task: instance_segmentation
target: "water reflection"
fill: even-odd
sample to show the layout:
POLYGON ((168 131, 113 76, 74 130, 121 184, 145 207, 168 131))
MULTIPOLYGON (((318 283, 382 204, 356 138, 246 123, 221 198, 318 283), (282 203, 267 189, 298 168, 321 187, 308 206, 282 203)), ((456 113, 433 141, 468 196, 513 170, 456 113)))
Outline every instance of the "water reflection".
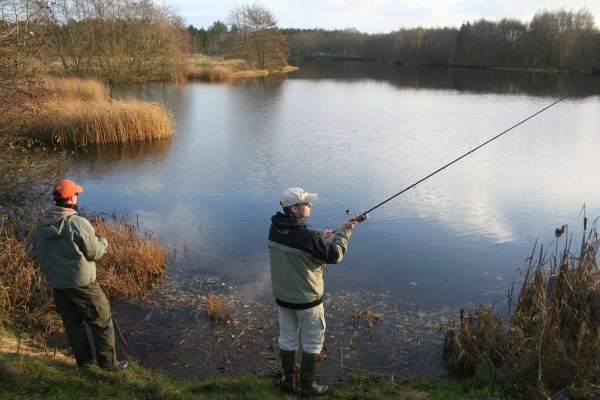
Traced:
POLYGON ((75 155, 71 175, 86 187, 80 204, 96 211, 119 211, 134 217, 173 247, 189 247, 188 257, 179 258, 169 274, 176 281, 215 276, 235 288, 236 295, 271 305, 266 239, 270 216, 279 209, 278 201, 283 189, 297 185, 320 195, 309 223, 316 228, 336 228, 350 213, 363 212, 554 102, 567 91, 579 87, 578 92, 561 103, 374 211, 370 219, 354 229, 345 263, 327 268, 326 289, 335 300, 342 292, 366 293, 392 304, 409 304, 416 310, 458 309, 472 302, 502 303, 516 271, 530 254, 536 240, 551 247, 556 227, 567 223, 574 233, 581 224, 580 209, 585 202, 588 217, 600 215, 600 186, 594 184, 599 167, 600 85, 581 86, 588 76, 541 74, 502 71, 429 68, 422 69, 360 63, 303 65, 301 70, 288 75, 240 80, 224 85, 203 84, 158 84, 113 88, 113 97, 134 96, 164 103, 175 115, 177 134, 172 139, 130 147, 110 147, 75 155))
MULTIPOLYGON (((142 223, 175 246, 189 245, 189 257, 179 268, 184 273, 220 274, 250 287, 246 291, 267 299, 270 295, 268 287, 255 282, 268 282, 265 241, 269 218, 278 208, 277 200, 284 187, 303 186, 322 195, 310 223, 316 227, 336 227, 346 216, 344 211, 359 212, 369 208, 552 103, 562 90, 578 85, 580 76, 434 68, 419 69, 377 64, 341 63, 339 69, 332 69, 335 64, 307 65, 289 75, 238 80, 226 85, 195 84, 153 84, 112 89, 115 97, 132 96, 163 102, 174 114, 178 134, 169 141, 144 144, 134 148, 108 148, 77 156, 74 171, 87 185, 84 205, 96 210, 117 210, 140 217, 142 223), (530 97, 542 85, 551 97, 530 97), (119 193, 118 199, 106 199, 105 193, 119 193)), ((552 242, 554 227, 568 222, 576 227, 579 208, 586 202, 591 212, 597 209, 598 188, 582 183, 594 181, 598 165, 596 149, 600 148, 598 96, 587 96, 585 88, 578 99, 569 99, 535 119, 380 208, 354 233, 348 259, 343 268, 332 267, 328 290, 368 287, 426 305, 458 305, 491 297, 482 287, 509 281, 539 235, 552 242), (459 290, 449 292, 437 277, 459 290)))
POLYGON ((492 69, 432 67, 408 67, 384 63, 373 63, 356 61, 310 62, 305 61, 300 63, 300 70, 289 74, 290 79, 310 79, 321 80, 332 79, 363 80, 367 79, 388 82, 400 88, 448 90, 454 90, 478 93, 526 94, 537 96, 560 96, 568 94, 577 97, 583 97, 599 93, 597 79, 594 86, 586 84, 594 79, 594 76, 586 74, 563 74, 492 69))

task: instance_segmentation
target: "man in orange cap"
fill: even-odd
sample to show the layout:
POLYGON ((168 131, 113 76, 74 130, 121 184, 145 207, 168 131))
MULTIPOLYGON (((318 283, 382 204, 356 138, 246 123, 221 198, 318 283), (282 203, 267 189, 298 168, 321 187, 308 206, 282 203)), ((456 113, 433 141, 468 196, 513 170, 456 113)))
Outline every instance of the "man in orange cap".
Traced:
POLYGON ((121 369, 127 367, 127 361, 117 361, 115 346, 115 337, 109 302, 96 280, 96 262, 107 252, 108 242, 106 238, 96 236, 94 228, 87 219, 77 214, 77 204, 78 196, 84 189, 70 180, 61 180, 53 186, 54 205, 45 210, 37 226, 35 238, 35 251, 47 281, 52 288, 57 312, 61 316, 67 336, 78 366, 88 366, 94 363, 92 347, 87 335, 86 324, 90 327, 96 352, 96 359, 99 366, 108 369, 121 369))

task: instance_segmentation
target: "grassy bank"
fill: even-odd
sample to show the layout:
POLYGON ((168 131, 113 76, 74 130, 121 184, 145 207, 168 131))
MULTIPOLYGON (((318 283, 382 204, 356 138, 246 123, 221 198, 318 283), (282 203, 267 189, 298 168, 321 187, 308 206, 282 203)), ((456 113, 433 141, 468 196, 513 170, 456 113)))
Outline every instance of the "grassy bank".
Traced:
MULTIPOLYGON (((278 377, 249 375, 233 378, 214 378, 191 380, 178 380, 168 375, 144 369, 133 361, 129 369, 119 372, 108 372, 96 367, 76 369, 72 361, 56 355, 46 355, 43 350, 15 352, 14 346, 10 350, 6 334, 0 342, 0 399, 67 399, 80 400, 103 399, 151 399, 155 400, 216 399, 261 399, 289 399, 295 397, 282 394, 278 387, 278 377)), ((431 379, 415 380, 403 382, 383 380, 356 375, 348 379, 334 384, 329 394, 319 398, 326 399, 381 399, 432 400, 485 399, 492 400, 509 399, 496 388, 479 386, 473 381, 451 381, 431 379)))

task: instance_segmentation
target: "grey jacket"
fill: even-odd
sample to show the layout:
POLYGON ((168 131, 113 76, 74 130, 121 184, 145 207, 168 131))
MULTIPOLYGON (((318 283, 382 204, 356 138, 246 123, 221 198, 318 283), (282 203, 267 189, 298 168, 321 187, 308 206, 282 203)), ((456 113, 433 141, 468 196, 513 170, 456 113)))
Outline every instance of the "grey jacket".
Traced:
POLYGON ((108 245, 106 239, 97 237, 94 229, 90 222, 85 218, 77 215, 75 210, 52 205, 43 214, 36 228, 35 243, 35 252, 49 285, 54 288, 61 289, 80 287, 88 285, 96 280, 96 266, 95 261, 99 260, 106 252, 108 245))
POLYGON ((272 289, 278 305, 293 309, 305 309, 313 307, 321 303, 324 290, 323 271, 326 264, 336 264, 342 261, 348 246, 351 230, 341 227, 337 229, 330 243, 324 240, 321 231, 309 229, 303 221, 292 216, 278 212, 272 219, 268 240, 268 242, 272 289))

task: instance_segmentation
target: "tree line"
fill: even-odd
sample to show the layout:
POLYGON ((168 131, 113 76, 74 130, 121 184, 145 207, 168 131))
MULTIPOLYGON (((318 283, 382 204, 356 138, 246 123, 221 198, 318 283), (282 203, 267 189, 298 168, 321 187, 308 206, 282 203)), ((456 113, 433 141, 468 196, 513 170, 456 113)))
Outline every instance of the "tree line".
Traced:
MULTIPOLYGON (((362 33, 354 29, 335 30, 315 29, 279 29, 285 40, 278 39, 272 46, 285 46, 289 59, 294 61, 309 58, 348 59, 370 60, 396 63, 406 65, 428 65, 555 69, 577 71, 600 71, 600 32, 595 28, 594 17, 586 8, 576 12, 563 10, 550 11, 544 10, 537 12, 529 23, 507 18, 497 21, 483 19, 473 22, 464 22, 460 28, 421 28, 402 29, 386 34, 372 34, 362 33)), ((188 26, 194 51, 206 54, 228 56, 233 48, 223 45, 232 34, 225 23, 218 21, 207 29, 188 26)), ((236 26, 234 17, 230 22, 233 30, 236 26)), ((271 29, 276 29, 273 21, 271 29)))
MULTIPOLYGON (((538 11, 529 23, 507 18, 497 21, 480 20, 465 23, 459 28, 422 28, 402 29, 385 34, 366 34, 353 29, 338 30, 308 29, 280 29, 274 16, 266 7, 257 4, 233 7, 224 23, 219 20, 207 29, 184 25, 183 19, 167 6, 150 0, 0 0, 0 77, 10 76, 24 83, 35 65, 58 59, 64 72, 78 77, 98 76, 109 82, 136 82, 168 78, 193 53, 243 59, 254 69, 276 70, 287 65, 288 60, 317 57, 373 60, 409 65, 429 65, 555 69, 576 71, 585 70, 600 71, 600 32, 595 28, 593 15, 585 8, 579 11, 538 11)), ((13 79, 1 78, 0 84, 9 82, 0 94, 10 97, 27 95, 15 92, 13 79)))
POLYGON ((538 11, 529 24, 513 19, 506 18, 496 22, 482 19, 472 23, 467 21, 459 28, 424 28, 402 29, 386 34, 369 35, 352 29, 329 31, 320 29, 316 30, 283 29, 289 44, 291 58, 339 58, 376 60, 408 65, 430 65, 553 69, 570 70, 589 70, 600 71, 600 32, 595 28, 593 15, 584 8, 577 12, 561 10, 555 11, 538 11))

